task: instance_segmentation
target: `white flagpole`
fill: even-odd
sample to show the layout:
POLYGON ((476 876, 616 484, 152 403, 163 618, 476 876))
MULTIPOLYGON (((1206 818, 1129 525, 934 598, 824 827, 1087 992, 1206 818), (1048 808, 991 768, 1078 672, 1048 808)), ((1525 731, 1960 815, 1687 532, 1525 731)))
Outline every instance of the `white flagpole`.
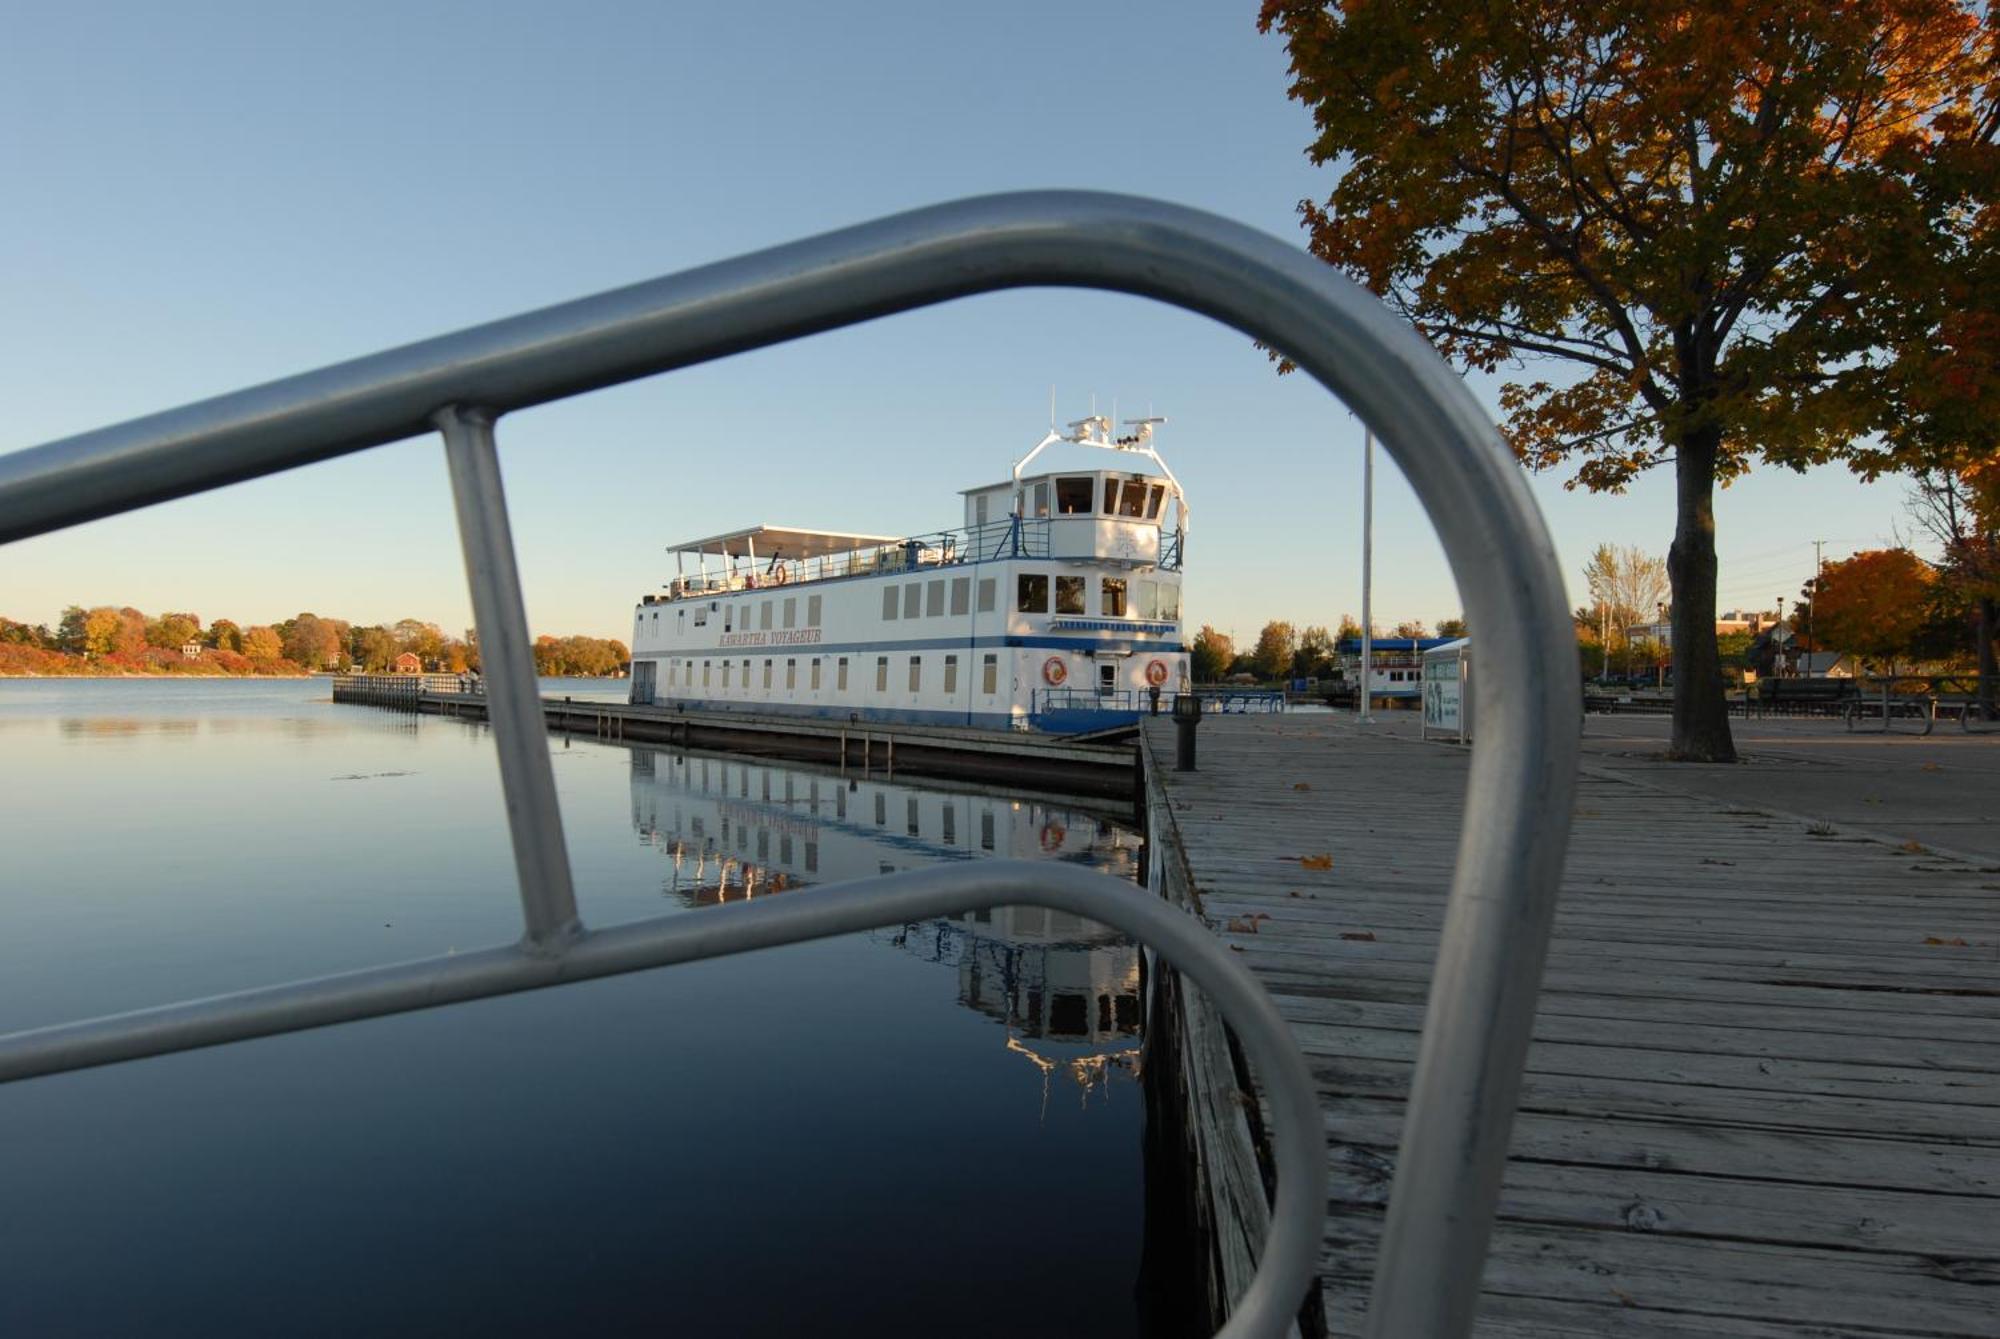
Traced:
POLYGON ((1374 448, 1372 430, 1364 427, 1364 487, 1363 514, 1361 671, 1357 722, 1371 723, 1370 703, 1372 682, 1372 523, 1373 459, 1374 448))

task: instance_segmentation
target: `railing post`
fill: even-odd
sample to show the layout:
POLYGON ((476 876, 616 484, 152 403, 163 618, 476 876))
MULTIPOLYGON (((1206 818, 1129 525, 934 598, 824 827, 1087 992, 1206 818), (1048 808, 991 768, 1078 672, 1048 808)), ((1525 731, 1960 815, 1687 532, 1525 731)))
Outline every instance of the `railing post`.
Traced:
POLYGON ((531 946, 559 945, 579 932, 579 923, 517 567, 490 414, 454 404, 433 417, 443 435, 479 642, 489 721, 496 740, 504 796, 524 912, 525 942, 531 946))

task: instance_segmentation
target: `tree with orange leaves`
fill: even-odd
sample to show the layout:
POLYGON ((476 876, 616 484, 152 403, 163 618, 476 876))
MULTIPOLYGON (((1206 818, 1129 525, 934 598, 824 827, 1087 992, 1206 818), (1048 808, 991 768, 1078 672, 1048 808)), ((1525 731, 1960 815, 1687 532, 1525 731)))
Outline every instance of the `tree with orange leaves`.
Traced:
POLYGON ((1827 646, 1885 664, 1893 674, 1897 662, 1917 655, 1921 638, 1934 615, 1932 600, 1936 578, 1933 568, 1905 548, 1864 551, 1844 561, 1826 564, 1813 587, 1813 614, 1816 638, 1827 646))
POLYGON ((1716 639, 1714 490, 1761 460, 1797 469, 1844 457, 1886 421, 1897 364, 1914 387, 1956 403, 1965 393, 1944 376, 1917 375, 1913 353, 1951 314, 1934 296, 1983 246, 1978 224, 1994 178, 1995 34, 1992 18, 1967 0, 1619 0, 1593 5, 1425 0, 1264 0, 1259 25, 1283 33, 1291 59, 1292 95, 1312 109, 1317 131, 1309 156, 1340 171, 1328 199, 1300 204, 1312 251, 1384 297, 1459 365, 1490 372, 1551 359, 1576 367, 1577 377, 1511 381, 1502 391, 1506 435, 1533 468, 1576 462, 1575 484, 1615 492, 1650 467, 1673 466, 1678 516, 1669 555, 1676 658, 1672 751, 1704 762, 1734 759, 1716 639))

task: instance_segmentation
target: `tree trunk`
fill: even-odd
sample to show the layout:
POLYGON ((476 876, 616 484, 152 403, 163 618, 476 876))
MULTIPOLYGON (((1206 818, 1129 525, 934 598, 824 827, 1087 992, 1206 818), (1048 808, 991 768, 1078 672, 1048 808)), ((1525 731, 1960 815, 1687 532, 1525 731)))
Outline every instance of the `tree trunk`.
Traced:
POLYGON ((2000 665, 1996 665, 1995 630, 1996 610, 2000 610, 2000 601, 1989 595, 1978 599, 1978 624, 1977 633, 1978 676, 1977 693, 1980 718, 1991 722, 1996 719, 1996 677, 2000 677, 2000 665))
POLYGON ((1728 718, 1715 625, 1717 569, 1713 503, 1716 466, 1720 449, 1720 430, 1703 427, 1690 430, 1676 448, 1677 520, 1675 536, 1667 559, 1672 592, 1672 653, 1674 672, 1671 757, 1684 761, 1729 763, 1737 760, 1728 718))

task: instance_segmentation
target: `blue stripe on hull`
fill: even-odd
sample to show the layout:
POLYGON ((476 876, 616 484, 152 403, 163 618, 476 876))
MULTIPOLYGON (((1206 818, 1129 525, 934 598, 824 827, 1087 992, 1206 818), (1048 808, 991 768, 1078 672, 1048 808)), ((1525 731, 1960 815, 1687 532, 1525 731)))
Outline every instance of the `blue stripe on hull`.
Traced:
POLYGON ((912 651, 993 648, 1044 649, 1087 651, 1182 653, 1187 649, 1183 643, 1144 641, 1128 638, 991 635, 975 637, 954 637, 888 642, 762 644, 658 649, 649 647, 636 652, 640 658, 786 658, 830 654, 894 654, 912 651))
POLYGON ((960 710, 883 708, 789 703, 755 703, 667 697, 657 697, 654 706, 684 706, 689 710, 723 714, 772 715, 842 722, 855 719, 862 724, 903 724, 1013 730, 1017 721, 1031 722, 1039 732, 1061 734, 1102 728, 1136 719, 1138 713, 1082 710, 1064 711, 1031 718, 1006 712, 968 712, 960 710))

